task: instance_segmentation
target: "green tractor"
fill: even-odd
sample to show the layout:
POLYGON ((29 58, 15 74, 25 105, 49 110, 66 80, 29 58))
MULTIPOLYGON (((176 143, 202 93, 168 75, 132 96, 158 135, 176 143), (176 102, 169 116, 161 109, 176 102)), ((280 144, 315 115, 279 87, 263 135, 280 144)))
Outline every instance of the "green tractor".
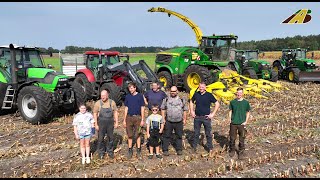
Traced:
POLYGON ((23 119, 33 124, 44 123, 53 118, 54 111, 60 110, 73 113, 81 103, 85 102, 84 90, 79 83, 73 81, 65 75, 52 70, 52 66, 48 64, 48 68, 45 68, 40 52, 39 48, 31 47, 21 47, 11 44, 8 46, 0 46, 0 90, 2 95, 0 97, 1 111, 18 109, 23 119))
POLYGON ((203 36, 201 45, 197 48, 191 47, 183 47, 175 48, 157 53, 156 58, 156 64, 155 71, 158 76, 159 80, 164 83, 164 87, 169 87, 173 85, 177 85, 179 87, 184 87, 188 93, 192 88, 197 88, 200 82, 205 81, 208 85, 218 80, 219 74, 222 70, 228 66, 230 55, 230 49, 233 41, 237 41, 237 36, 231 35, 224 35, 218 36, 212 35, 214 36, 203 36))
POLYGON ((307 49, 304 49, 299 48, 295 49, 283 49, 282 51, 282 55, 281 59, 273 61, 273 69, 277 71, 278 71, 279 77, 282 79, 288 80, 288 81, 296 83, 301 82, 308 82, 306 81, 315 82, 320 82, 320 73, 318 69, 318 66, 316 66, 315 60, 306 58, 306 55, 307 49))
POLYGON ((272 68, 270 63, 264 60, 259 59, 259 50, 232 50, 233 55, 231 56, 234 56, 234 61, 230 61, 228 65, 230 69, 238 72, 238 73, 250 78, 257 79, 263 79, 270 80, 274 82, 278 81, 278 72, 273 69, 272 68))

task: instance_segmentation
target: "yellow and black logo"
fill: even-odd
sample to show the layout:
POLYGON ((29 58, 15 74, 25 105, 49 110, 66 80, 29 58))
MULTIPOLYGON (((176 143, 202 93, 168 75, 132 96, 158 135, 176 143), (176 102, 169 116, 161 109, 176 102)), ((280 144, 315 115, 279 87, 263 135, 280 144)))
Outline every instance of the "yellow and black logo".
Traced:
POLYGON ((303 9, 299 10, 295 13, 289 17, 284 21, 283 20, 282 24, 304 24, 310 21, 311 21, 311 10, 307 9, 303 9))

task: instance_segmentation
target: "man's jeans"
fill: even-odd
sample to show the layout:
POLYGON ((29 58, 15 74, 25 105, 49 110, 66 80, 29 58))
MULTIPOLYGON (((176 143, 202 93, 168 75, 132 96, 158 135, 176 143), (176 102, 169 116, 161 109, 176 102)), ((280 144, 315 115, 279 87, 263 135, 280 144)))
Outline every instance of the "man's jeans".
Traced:
POLYGON ((244 139, 245 141, 245 126, 243 125, 238 125, 230 124, 230 129, 229 133, 230 139, 230 145, 229 143, 230 147, 229 146, 230 150, 231 151, 235 151, 235 143, 237 136, 238 133, 239 137, 239 151, 242 152, 245 148, 244 139))
POLYGON ((213 141, 211 130, 212 132, 211 121, 210 119, 206 119, 205 117, 201 117, 201 118, 196 117, 194 120, 194 136, 193 147, 195 150, 198 144, 199 144, 199 140, 201 125, 203 124, 205 131, 206 138, 207 142, 207 147, 209 150, 213 149, 212 139, 213 141))

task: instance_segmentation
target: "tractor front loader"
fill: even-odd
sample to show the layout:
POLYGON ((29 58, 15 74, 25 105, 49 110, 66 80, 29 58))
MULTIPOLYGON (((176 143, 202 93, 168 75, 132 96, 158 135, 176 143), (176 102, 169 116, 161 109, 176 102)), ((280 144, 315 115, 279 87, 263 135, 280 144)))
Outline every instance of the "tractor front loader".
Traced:
POLYGON ((0 49, 0 99, 1 111, 18 108, 19 112, 23 119, 33 124, 43 123, 53 118, 54 111, 61 110, 72 113, 77 109, 79 105, 85 102, 83 90, 80 84, 74 82, 65 75, 57 72, 51 69, 45 68, 39 49, 34 47, 21 47, 11 44, 8 46, 1 46, 0 49))

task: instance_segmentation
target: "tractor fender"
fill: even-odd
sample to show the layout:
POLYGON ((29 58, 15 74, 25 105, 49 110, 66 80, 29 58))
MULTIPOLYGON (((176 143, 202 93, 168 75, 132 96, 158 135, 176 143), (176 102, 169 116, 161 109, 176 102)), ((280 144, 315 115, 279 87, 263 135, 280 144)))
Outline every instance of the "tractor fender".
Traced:
POLYGON ((75 76, 78 74, 83 73, 87 78, 89 82, 95 82, 96 80, 94 76, 94 75, 91 70, 86 68, 87 69, 81 69, 76 72, 75 76))
POLYGON ((18 89, 16 91, 14 99, 14 102, 18 102, 17 101, 18 94, 19 94, 21 89, 27 86, 34 85, 32 84, 37 84, 40 82, 36 81, 30 81, 23 83, 19 85, 18 89))
POLYGON ((272 64, 273 68, 276 62, 277 62, 281 65, 283 69, 285 69, 285 65, 282 64, 280 60, 275 60, 272 64))
POLYGON ((171 67, 167 65, 162 65, 164 66, 160 66, 162 67, 158 69, 157 72, 158 73, 162 71, 167 71, 171 73, 169 74, 173 74, 173 71, 171 67))
POLYGON ((238 73, 240 69, 240 68, 239 64, 235 61, 230 61, 228 64, 229 68, 231 66, 233 66, 238 73))

